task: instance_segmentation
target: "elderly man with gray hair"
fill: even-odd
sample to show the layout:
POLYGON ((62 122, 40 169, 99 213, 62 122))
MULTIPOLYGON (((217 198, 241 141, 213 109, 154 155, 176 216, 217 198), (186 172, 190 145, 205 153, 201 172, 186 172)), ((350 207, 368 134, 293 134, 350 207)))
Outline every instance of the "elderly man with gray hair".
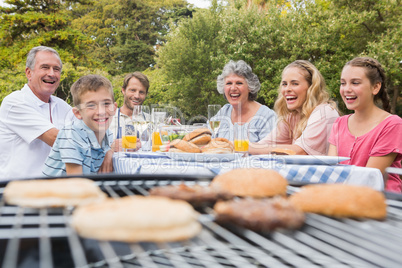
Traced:
POLYGON ((252 68, 245 62, 241 60, 235 61, 231 61, 224 66, 222 73, 217 79, 217 90, 229 103, 223 106, 216 116, 211 121, 215 120, 220 121, 220 126, 215 137, 222 137, 234 141, 234 124, 240 124, 247 132, 249 142, 257 142, 268 134, 276 126, 276 116, 275 112, 266 106, 255 101, 260 87, 260 83, 257 75, 252 72, 252 68))
POLYGON ((40 46, 31 49, 27 56, 25 73, 28 81, 21 90, 15 91, 5 97, 0 107, 0 180, 11 180, 20 178, 35 177, 42 176, 41 170, 46 158, 49 153, 58 133, 59 129, 64 126, 67 115, 71 111, 71 107, 64 101, 57 97, 52 95, 59 86, 62 68, 62 63, 58 52, 50 47, 40 46))

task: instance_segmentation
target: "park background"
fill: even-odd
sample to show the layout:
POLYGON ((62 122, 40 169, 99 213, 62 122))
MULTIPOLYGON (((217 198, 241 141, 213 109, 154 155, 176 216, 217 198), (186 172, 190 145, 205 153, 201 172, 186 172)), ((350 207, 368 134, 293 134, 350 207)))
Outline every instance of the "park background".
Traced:
POLYGON ((21 89, 26 82, 25 71, 26 54, 34 46, 43 45, 55 48, 60 54, 63 64, 61 83, 55 94, 71 104, 70 86, 81 76, 91 73, 101 74, 109 78, 114 86, 116 100, 121 107, 123 98, 120 91, 124 75, 130 72, 141 71, 149 77, 151 85, 145 104, 169 104, 180 108, 186 119, 199 115, 206 115, 207 104, 226 104, 225 99, 216 91, 216 79, 225 64, 230 60, 245 60, 260 78, 261 86, 257 101, 272 108, 277 95, 277 89, 280 83, 282 69, 293 60, 302 59, 311 61, 323 74, 332 97, 338 104, 340 111, 344 114, 351 113, 345 107, 339 93, 340 72, 346 62, 357 56, 370 56, 379 60, 383 65, 388 78, 387 87, 391 102, 391 112, 402 116, 401 70, 402 62, 401 46, 402 42, 402 0, 244 0, 210 1, 209 8, 199 8, 183 0, 33 0, 3 0, 3 5, 0 9, 0 101, 13 91, 21 89))

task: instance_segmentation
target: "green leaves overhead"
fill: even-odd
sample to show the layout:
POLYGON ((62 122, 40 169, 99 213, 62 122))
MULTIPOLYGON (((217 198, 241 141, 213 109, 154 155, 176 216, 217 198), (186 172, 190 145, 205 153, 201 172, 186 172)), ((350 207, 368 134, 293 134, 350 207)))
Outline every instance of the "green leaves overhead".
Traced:
POLYGON ((392 112, 397 112, 397 100, 400 95, 401 67, 401 8, 400 1, 375 0, 371 1, 331 1, 327 0, 313 1, 284 1, 269 0, 265 1, 228 1, 228 5, 219 6, 217 2, 213 0, 213 6, 208 10, 196 12, 192 19, 184 20, 168 34, 166 43, 159 51, 158 65, 166 75, 166 83, 170 85, 165 98, 182 106, 188 115, 205 114, 207 103, 225 103, 224 98, 218 96, 216 90, 216 79, 225 64, 230 60, 244 60, 251 65, 261 82, 262 86, 257 101, 272 107, 276 97, 282 71, 285 66, 296 59, 303 59, 312 61, 325 77, 332 97, 337 100, 343 112, 348 113, 339 95, 339 78, 341 70, 346 62, 359 55, 367 55, 377 58, 388 67, 389 93, 393 100, 392 112))
POLYGON ((225 64, 230 60, 244 60, 252 66, 262 85, 257 101, 272 107, 276 98, 283 68, 295 59, 304 59, 312 61, 324 76, 333 98, 337 100, 342 111, 348 114, 339 95, 339 77, 343 65, 355 56, 364 55, 375 57, 384 65, 388 78, 388 92, 392 100, 392 112, 402 114, 401 95, 402 30, 401 21, 402 8, 401 0, 372 0, 368 1, 352 0, 233 0, 221 1, 213 0, 210 9, 196 9, 182 0, 101 0, 97 1, 87 0, 6 0, 10 7, 0 7, 0 100, 10 92, 21 88, 26 79, 23 72, 26 54, 32 47, 39 45, 51 46, 58 50, 64 63, 63 81, 56 94, 69 100, 69 87, 80 75, 96 72, 106 74, 114 84, 117 101, 121 104, 120 88, 124 75, 129 72, 142 71, 148 75, 151 82, 147 103, 168 103, 180 107, 186 116, 205 115, 207 104, 212 103, 225 104, 226 100, 216 91, 216 79, 225 64))
POLYGON ((101 68, 109 75, 119 75, 137 70, 142 71, 155 63, 155 47, 163 41, 163 36, 168 30, 168 18, 175 17, 172 13, 176 8, 180 8, 182 16, 188 17, 192 10, 187 8, 187 12, 183 12, 186 8, 186 2, 182 0, 160 1, 132 0, 108 1, 72 0, 67 1, 55 0, 5 0, 9 7, 0 7, 0 70, 15 73, 20 79, 13 79, 21 82, 17 84, 8 84, 7 80, 2 80, 0 84, 4 84, 4 91, 9 91, 20 89, 26 80, 23 65, 26 59, 26 55, 33 46, 43 45, 53 47, 58 51, 65 66, 64 71, 69 76, 63 76, 61 85, 56 94, 63 98, 68 99, 69 88, 78 75, 97 71, 101 68))
POLYGON ((97 46, 91 54, 96 58, 101 59, 103 64, 111 74, 118 74, 130 72, 137 70, 143 70, 155 64, 154 56, 155 54, 155 46, 162 42, 164 38, 163 33, 166 33, 167 25, 167 18, 166 14, 170 8, 181 7, 185 7, 186 3, 183 1, 167 1, 168 6, 161 7, 162 1, 128 0, 121 0, 115 1, 101 0, 92 5, 81 6, 81 10, 85 10, 85 14, 81 17, 73 21, 73 25, 91 38, 96 42, 97 46))

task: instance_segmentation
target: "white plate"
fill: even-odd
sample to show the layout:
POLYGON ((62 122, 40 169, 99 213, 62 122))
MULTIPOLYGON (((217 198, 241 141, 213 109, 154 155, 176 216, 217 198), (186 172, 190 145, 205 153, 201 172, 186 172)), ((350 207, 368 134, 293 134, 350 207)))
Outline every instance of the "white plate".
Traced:
POLYGON ((166 156, 166 153, 150 152, 144 152, 138 151, 140 152, 125 152, 125 154, 127 157, 134 158, 168 158, 168 156, 166 156))
POLYGON ((384 170, 388 173, 392 173, 395 174, 402 175, 402 168, 388 167, 384 170))
POLYGON ((325 156, 303 155, 255 155, 251 157, 255 157, 261 160, 272 160, 279 161, 283 162, 287 164, 306 165, 335 165, 339 163, 340 162, 350 159, 349 157, 331 156, 325 156))
POLYGON ((166 155, 172 159, 176 160, 185 161, 207 162, 228 162, 236 160, 241 158, 243 154, 231 153, 233 154, 217 154, 195 153, 179 153, 167 152, 166 155))

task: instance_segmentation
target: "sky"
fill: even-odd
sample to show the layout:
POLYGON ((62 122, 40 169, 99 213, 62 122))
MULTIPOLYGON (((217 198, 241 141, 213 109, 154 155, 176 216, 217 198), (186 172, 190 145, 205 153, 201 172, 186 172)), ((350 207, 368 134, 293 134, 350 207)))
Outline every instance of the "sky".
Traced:
POLYGON ((192 4, 197 7, 202 8, 206 8, 210 7, 211 3, 211 0, 187 0, 187 2, 192 4))

